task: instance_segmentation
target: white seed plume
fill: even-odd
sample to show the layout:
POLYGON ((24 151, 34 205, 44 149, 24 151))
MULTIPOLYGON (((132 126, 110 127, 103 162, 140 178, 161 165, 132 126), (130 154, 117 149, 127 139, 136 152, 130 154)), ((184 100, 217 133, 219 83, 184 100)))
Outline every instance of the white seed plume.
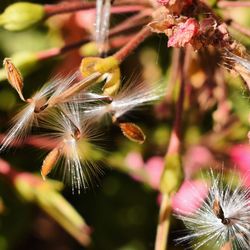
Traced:
POLYGON ((27 135, 30 131, 33 125, 38 123, 38 118, 46 114, 47 109, 43 109, 49 99, 53 97, 58 96, 65 91, 74 80, 77 74, 73 74, 72 76, 64 78, 58 77, 53 79, 46 84, 29 99, 27 100, 25 105, 19 113, 13 118, 12 123, 13 124, 11 128, 7 133, 7 134, 1 143, 0 152, 10 146, 13 141, 19 142, 23 140, 27 135))
POLYGON ((238 186, 233 190, 231 185, 223 188, 221 179, 220 177, 214 178, 212 175, 213 179, 207 198, 203 203, 202 206, 192 214, 186 215, 177 215, 177 217, 183 221, 188 231, 188 235, 185 236, 178 239, 177 242, 182 243, 191 243, 194 249, 198 249, 205 245, 208 246, 216 246, 216 249, 220 249, 227 244, 231 244, 232 249, 243 250, 250 249, 250 203, 249 199, 250 191, 238 186))
POLYGON ((164 87, 160 84, 152 84, 148 85, 143 82, 137 83, 132 81, 132 83, 124 85, 117 94, 116 96, 112 97, 112 100, 110 100, 110 103, 101 103, 97 105, 91 105, 86 108, 85 111, 86 116, 95 119, 99 119, 107 114, 111 115, 112 117, 116 119, 120 117, 129 111, 133 109, 153 102, 159 99, 164 95, 165 95, 165 91, 164 87))
POLYGON ((98 48, 100 53, 104 52, 105 46, 105 45, 107 41, 109 30, 110 15, 111 5, 111 0, 97 0, 96 3, 96 24, 95 37, 98 48))
POLYGON ((233 52, 225 51, 223 55, 224 62, 224 66, 226 66, 229 70, 232 69, 242 76, 241 77, 245 80, 245 81, 250 88, 250 60, 246 59, 248 58, 241 57, 232 53, 233 52))
POLYGON ((80 193, 81 189, 86 189, 91 182, 93 177, 96 177, 101 171, 98 165, 91 158, 90 148, 95 147, 95 152, 101 149, 96 145, 92 146, 92 142, 100 140, 101 135, 94 126, 96 126, 87 121, 82 112, 79 105, 73 99, 72 102, 60 105, 56 108, 50 110, 46 119, 40 121, 40 126, 50 131, 49 136, 57 140, 60 148, 60 156, 55 168, 64 182, 72 187, 72 193, 76 190, 80 193))

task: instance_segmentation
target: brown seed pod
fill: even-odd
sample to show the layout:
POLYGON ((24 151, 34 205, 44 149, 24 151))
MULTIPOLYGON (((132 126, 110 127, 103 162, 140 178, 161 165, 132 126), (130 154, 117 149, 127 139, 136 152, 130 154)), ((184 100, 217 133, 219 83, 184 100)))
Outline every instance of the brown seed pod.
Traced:
POLYGON ((41 174, 43 179, 46 180, 46 177, 51 171, 56 164, 60 156, 61 148, 62 147, 57 147, 50 151, 49 153, 45 158, 42 165, 41 170, 41 174))
POLYGON ((123 134, 125 136, 130 140, 136 142, 140 144, 144 143, 144 142, 146 138, 145 134, 143 132, 140 127, 133 123, 127 122, 123 122, 125 123, 118 123, 119 128, 120 127, 123 134))
POLYGON ((21 100, 25 101, 25 100, 22 93, 23 85, 23 80, 20 71, 16 68, 14 64, 12 63, 11 58, 5 58, 3 62, 4 67, 7 74, 7 78, 12 87, 16 90, 19 95, 21 99, 21 100))
POLYGON ((225 218, 224 212, 222 208, 218 199, 215 199, 213 203, 213 211, 217 218, 221 219, 221 221, 224 225, 228 225, 230 223, 230 219, 229 218, 225 218))

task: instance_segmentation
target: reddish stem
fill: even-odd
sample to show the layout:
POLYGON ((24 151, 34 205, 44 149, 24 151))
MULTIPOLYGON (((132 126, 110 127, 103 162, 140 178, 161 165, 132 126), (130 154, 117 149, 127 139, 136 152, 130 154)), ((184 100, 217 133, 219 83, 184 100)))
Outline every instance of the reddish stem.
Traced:
MULTIPOLYGON (((166 154, 165 159, 170 155, 174 154, 178 154, 180 152, 181 142, 181 125, 183 112, 185 88, 185 75, 186 67, 185 69, 186 61, 185 50, 181 49, 179 54, 180 76, 180 87, 178 99, 176 105, 176 113, 172 132, 171 133, 169 145, 166 154)), ((171 205, 171 198, 169 194, 163 193, 162 200, 160 208, 158 226, 157 224, 157 229, 155 245, 155 250, 163 250, 167 249, 168 235, 170 225, 171 205)))
POLYGON ((217 3, 218 7, 224 8, 231 7, 250 7, 250 1, 220 1, 217 3))
POLYGON ((231 20, 227 21, 232 28, 246 36, 250 37, 250 29, 246 27, 245 27, 238 23, 233 20, 231 20))
POLYGON ((149 27, 147 26, 146 26, 132 39, 131 39, 129 43, 128 43, 122 48, 117 52, 114 55, 114 56, 117 60, 121 62, 134 50, 149 36, 151 35, 151 31, 149 27))
POLYGON ((44 5, 44 8, 46 15, 47 18, 54 15, 59 14, 67 13, 77 11, 86 9, 90 9, 95 8, 95 2, 73 1, 71 2, 65 2, 58 4, 48 4, 44 5))
MULTIPOLYGON (((59 4, 51 5, 44 5, 44 9, 46 14, 46 18, 50 17, 54 15, 62 14, 67 13, 74 12, 82 10, 86 10, 93 9, 94 12, 95 10, 95 2, 92 2, 75 1, 71 2, 66 2, 59 4)), ((117 14, 120 13, 124 13, 140 11, 140 10, 145 9, 145 6, 139 5, 126 5, 122 6, 112 6, 111 11, 111 13, 117 14)))

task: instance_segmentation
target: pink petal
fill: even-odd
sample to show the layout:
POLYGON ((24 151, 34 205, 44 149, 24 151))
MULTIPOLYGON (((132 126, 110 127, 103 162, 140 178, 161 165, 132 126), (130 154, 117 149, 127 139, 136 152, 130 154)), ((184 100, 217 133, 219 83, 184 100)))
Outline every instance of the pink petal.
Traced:
POLYGON ((173 35, 169 38, 168 43, 168 47, 175 47, 180 48, 178 47, 183 47, 192 41, 193 37, 198 33, 199 28, 199 24, 196 19, 192 18, 190 18, 184 23, 182 23, 177 26, 175 30, 173 35))
POLYGON ((161 175, 164 167, 164 160, 163 158, 158 156, 153 156, 155 157, 152 157, 146 162, 145 169, 148 174, 149 178, 149 182, 152 187, 156 189, 158 189, 160 184, 161 175))
POLYGON ((208 192, 208 188, 205 182, 201 181, 184 181, 184 182, 179 190, 175 195, 172 200, 172 207, 174 212, 178 214, 188 215, 189 214, 193 213, 199 208, 200 208, 204 200, 207 196, 208 192))

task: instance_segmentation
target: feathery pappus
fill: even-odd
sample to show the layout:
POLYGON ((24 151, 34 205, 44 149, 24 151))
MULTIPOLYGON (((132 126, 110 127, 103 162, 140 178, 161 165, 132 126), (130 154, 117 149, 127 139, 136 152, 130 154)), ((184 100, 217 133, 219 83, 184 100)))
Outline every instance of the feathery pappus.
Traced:
POLYGON ((227 245, 230 245, 231 249, 238 250, 245 250, 250 249, 250 194, 249 190, 239 186, 233 189, 232 189, 231 185, 223 187, 222 176, 214 177, 213 173, 211 174, 212 182, 207 197, 203 202, 200 208, 198 208, 195 212, 184 215, 178 214, 177 217, 183 221, 187 229, 187 235, 177 239, 177 243, 190 243, 194 249, 199 249, 204 246, 215 246, 219 249, 227 245))
POLYGON ((84 110, 86 117, 97 120, 107 115, 112 119, 113 124, 117 125, 121 130, 124 136, 130 140, 136 142, 140 144, 144 143, 146 137, 144 133, 141 128, 137 125, 131 122, 122 122, 119 118, 124 115, 129 111, 133 109, 150 103, 159 99, 165 92, 160 84, 159 86, 152 85, 147 85, 143 82, 137 83, 133 82, 130 84, 125 84, 116 95, 111 97, 107 102, 102 102, 98 104, 90 105, 85 107, 84 110))
POLYGON ((108 37, 110 22, 111 2, 111 0, 97 0, 96 3, 96 10, 95 37, 96 42, 100 53, 103 53, 105 49, 105 47, 108 37))
POLYGON ((222 57, 224 61, 224 66, 225 66, 230 70, 232 69, 238 73, 244 80, 248 85, 249 87, 250 85, 250 60, 247 58, 242 57, 234 54, 232 52, 226 51, 222 54, 222 57))
MULTIPOLYGON (((48 108, 54 107, 54 106, 64 102, 68 101, 81 90, 87 88, 89 82, 94 81, 99 74, 94 74, 76 83, 74 83, 78 74, 76 73, 70 76, 66 77, 56 77, 47 83, 38 91, 30 98, 25 100, 25 105, 21 110, 12 120, 12 126, 3 140, 1 145, 0 150, 1 151, 7 148, 14 140, 18 142, 25 138, 30 131, 33 125, 38 125, 38 118, 46 115, 48 108)), ((81 95, 84 101, 88 102, 89 101, 98 99, 103 97, 101 96, 85 92, 81 95)))
POLYGON ((79 194, 81 189, 86 189, 90 183, 93 177, 97 176, 102 172, 98 165, 94 162, 96 157, 92 156, 101 153, 102 149, 97 145, 91 144, 98 141, 102 138, 102 135, 91 122, 87 121, 79 105, 73 99, 72 102, 60 105, 55 108, 50 110, 46 119, 41 121, 41 126, 49 131, 49 136, 57 140, 57 147, 50 151, 44 160, 41 170, 42 177, 45 178, 53 169, 57 170, 63 181, 67 184, 72 186, 72 193, 77 190, 79 194))
POLYGON ((99 119, 107 114, 111 116, 115 120, 127 113, 129 111, 133 109, 141 106, 146 105, 159 99, 165 94, 164 88, 159 83, 158 85, 154 84, 147 84, 144 82, 132 82, 124 85, 118 92, 115 96, 111 97, 110 102, 104 102, 97 104, 87 106, 84 111, 85 115, 90 118, 99 119))

